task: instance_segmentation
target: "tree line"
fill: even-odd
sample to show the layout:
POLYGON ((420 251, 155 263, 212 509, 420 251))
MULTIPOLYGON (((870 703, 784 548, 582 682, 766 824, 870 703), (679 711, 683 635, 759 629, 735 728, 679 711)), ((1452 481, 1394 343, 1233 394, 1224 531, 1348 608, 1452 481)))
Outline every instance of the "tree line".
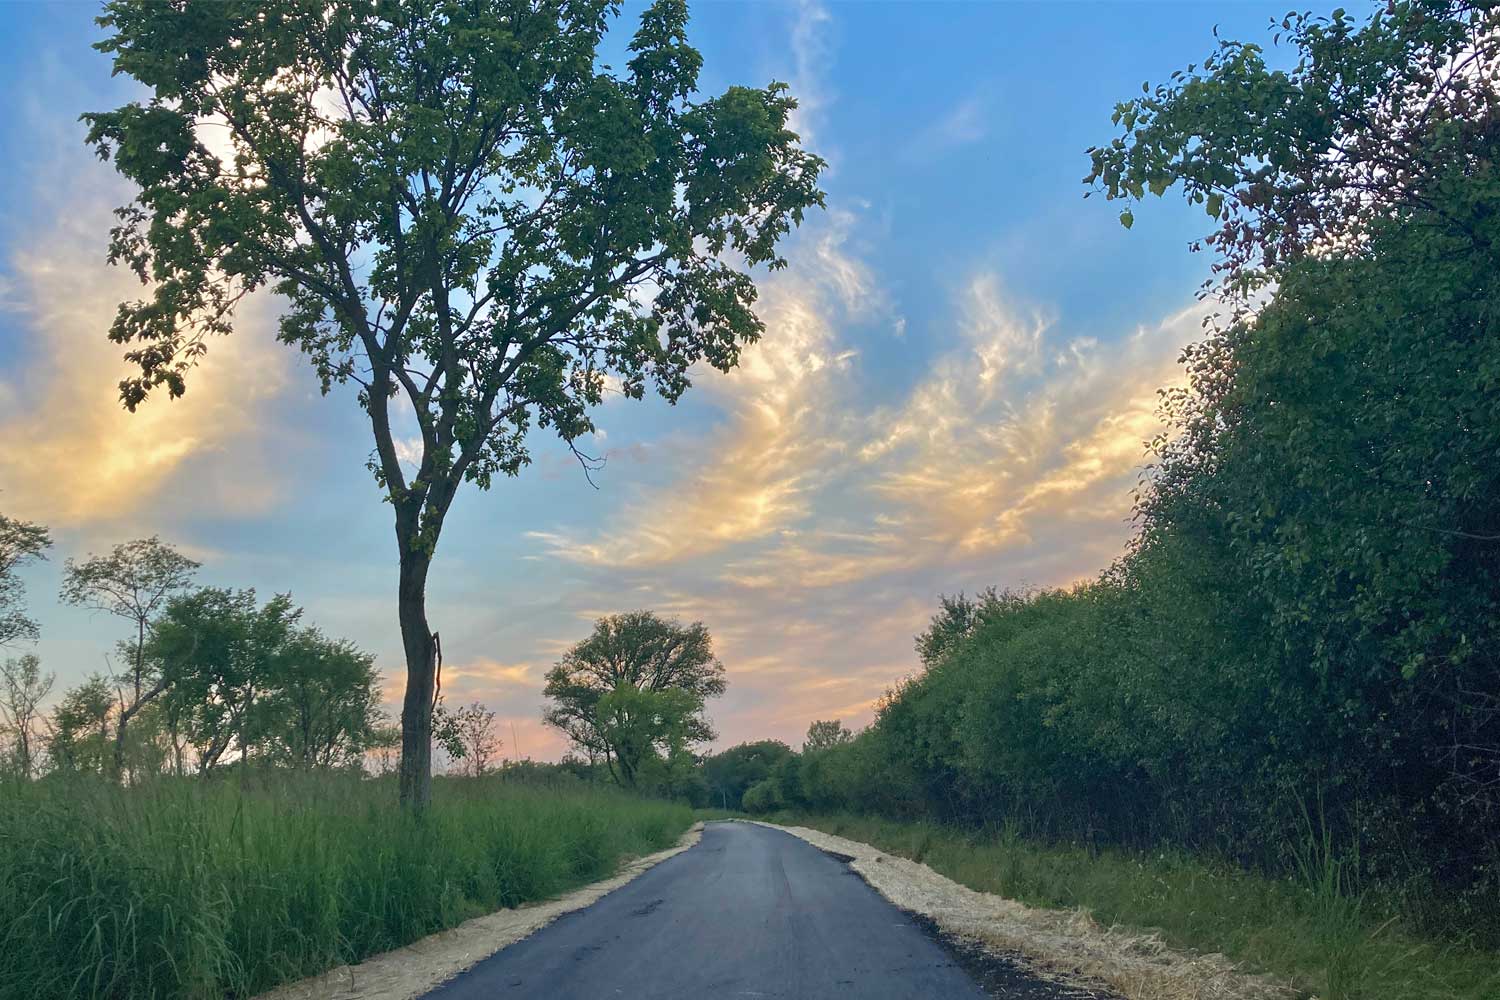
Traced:
MULTIPOLYGON (((393 741, 395 733, 380 709, 380 680, 372 655, 305 622, 304 612, 284 593, 262 602, 253 591, 193 585, 199 564, 157 537, 117 544, 108 553, 65 562, 60 597, 64 603, 120 618, 128 631, 106 660, 110 667, 52 698, 56 679, 32 652, 6 659, 0 669, 0 771, 23 780, 49 773, 95 774, 130 783, 152 774, 206 775, 231 763, 309 769, 362 768, 366 754, 393 741)), ((43 557, 51 539, 42 527, 0 515, 0 616, 7 624, 6 643, 36 638, 39 630, 27 610, 16 567, 43 557)))
MULTIPOLYGON (((253 591, 193 585, 199 564, 157 537, 117 544, 109 553, 65 562, 60 598, 67 604, 120 618, 129 632, 116 646, 108 669, 52 697, 55 680, 34 653, 6 659, 0 669, 0 775, 93 774, 128 783, 156 774, 205 776, 227 766, 392 771, 399 734, 381 708, 381 681, 372 656, 348 640, 326 637, 284 593, 262 602, 253 591)), ((601 617, 588 637, 571 647, 546 676, 544 721, 569 738, 571 754, 561 765, 526 763, 529 778, 560 775, 615 784, 629 790, 705 802, 696 748, 716 737, 706 715, 706 701, 725 691, 724 669, 702 622, 683 624, 645 610, 601 617)), ((451 708, 440 693, 433 708, 433 739, 459 775, 480 777, 502 766, 496 712, 478 702, 451 708)), ((52 541, 44 527, 0 515, 0 616, 6 645, 37 638, 40 629, 28 612, 17 568, 43 558, 52 541)))
POLYGON ((1076 588, 948 596, 916 643, 921 669, 880 702, 873 725, 849 742, 800 754, 764 745, 730 751, 757 760, 765 775, 722 785, 730 804, 860 810, 973 824, 1015 824, 1040 834, 1095 843, 1187 845, 1284 872, 1295 865, 1300 842, 1326 836, 1362 884, 1397 887, 1411 915, 1500 936, 1500 488, 1500 13, 1492 4, 1423 0, 1388 5, 1370 17, 1292 15, 1274 27, 1298 57, 1290 71, 1267 66, 1259 45, 1224 40, 1209 59, 1118 108, 1121 136, 1093 152, 1095 190, 1131 204, 1176 188, 1205 210, 1216 230, 1202 243, 1219 254, 1213 288, 1229 309, 1184 355, 1188 388, 1163 395, 1172 430, 1157 440, 1137 496, 1135 537, 1113 567, 1076 588))

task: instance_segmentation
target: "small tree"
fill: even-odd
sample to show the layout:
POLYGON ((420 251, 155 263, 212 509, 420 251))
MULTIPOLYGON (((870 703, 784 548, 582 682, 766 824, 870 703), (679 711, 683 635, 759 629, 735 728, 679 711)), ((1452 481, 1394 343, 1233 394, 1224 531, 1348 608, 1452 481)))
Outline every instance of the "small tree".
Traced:
POLYGON ((725 692, 724 667, 714 656, 709 632, 700 621, 685 626, 643 610, 600 618, 591 636, 574 646, 548 674, 544 693, 552 702, 543 719, 566 734, 574 745, 596 759, 603 759, 617 783, 634 788, 644 764, 653 757, 665 757, 715 737, 704 713, 706 699, 725 692))
POLYGON ((278 595, 259 606, 254 590, 234 591, 217 588, 204 588, 169 600, 149 640, 151 658, 160 665, 161 676, 182 712, 179 722, 184 738, 194 749, 200 775, 213 769, 234 750, 244 762, 258 748, 266 749, 267 714, 259 712, 261 699, 277 691, 302 612, 292 605, 289 595, 278 595))
POLYGON ((803 746, 803 753, 813 753, 831 749, 849 743, 854 738, 849 729, 839 720, 818 720, 810 724, 803 746))
POLYGON ((27 562, 44 558, 44 551, 52 544, 47 530, 41 526, 0 515, 0 645, 8 645, 17 641, 34 640, 38 634, 38 626, 26 613, 23 587, 15 572, 17 567, 27 562))
POLYGON ((16 659, 7 659, 0 667, 0 719, 9 731, 14 742, 12 753, 15 772, 23 779, 31 778, 36 768, 38 734, 36 728, 40 716, 41 704, 52 688, 55 678, 53 674, 44 674, 41 669, 40 659, 34 654, 28 654, 16 659))
POLYGON ((428 801, 438 646, 427 619, 426 584, 443 523, 460 485, 516 474, 529 461, 528 430, 551 427, 570 446, 588 432, 611 373, 626 396, 641 398, 649 385, 670 401, 683 394, 696 361, 728 371, 761 330, 750 267, 783 265, 776 244, 822 197, 816 182, 823 161, 801 149, 787 122, 795 104, 781 83, 695 100, 701 55, 687 43, 684 0, 658 0, 642 12, 622 73, 600 64, 598 48, 618 6, 613 0, 416 0, 404 3, 112 0, 101 20, 115 68, 149 90, 149 100, 86 116, 89 142, 140 188, 112 235, 111 257, 155 285, 148 301, 123 304, 110 333, 140 370, 120 388, 130 409, 158 388, 179 396, 210 335, 230 332, 235 304, 254 289, 272 286, 288 300, 279 339, 305 352, 324 388, 353 381, 375 444, 369 465, 393 510, 399 564, 397 607, 406 658, 400 798, 418 809, 428 801), (199 138, 210 131, 233 149, 222 157, 199 138))
POLYGON ((473 777, 481 776, 489 771, 503 743, 496 732, 496 713, 476 701, 451 713, 447 726, 452 731, 451 747, 459 752, 453 756, 461 761, 460 770, 462 774, 473 777))
POLYGON ((83 684, 67 691, 49 721, 49 755, 54 768, 72 772, 104 773, 111 759, 109 725, 115 702, 105 678, 95 675, 83 684))
POLYGON ((127 726, 137 713, 165 690, 169 679, 154 669, 147 654, 147 641, 155 618, 172 595, 186 588, 199 564, 154 537, 118 544, 107 556, 91 556, 80 564, 71 559, 65 563, 61 599, 67 603, 107 613, 124 619, 132 624, 136 635, 122 647, 127 664, 121 679, 125 687, 117 692, 120 704, 116 719, 114 762, 116 774, 123 773, 127 726))
POLYGON ((362 760, 379 724, 379 675, 372 656, 345 640, 331 640, 314 628, 304 628, 292 634, 279 654, 266 660, 268 668, 257 707, 256 736, 265 753, 274 760, 302 769, 356 766, 362 760))

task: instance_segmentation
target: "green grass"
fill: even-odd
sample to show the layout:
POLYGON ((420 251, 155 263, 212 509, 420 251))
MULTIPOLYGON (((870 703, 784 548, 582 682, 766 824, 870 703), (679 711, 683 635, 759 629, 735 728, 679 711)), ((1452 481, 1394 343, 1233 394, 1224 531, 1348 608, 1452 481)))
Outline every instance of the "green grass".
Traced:
POLYGON ((276 775, 245 785, 233 778, 209 783, 163 780, 134 790, 83 782, 0 785, 0 999, 242 997, 401 945, 483 913, 554 895, 613 873, 624 857, 669 847, 693 820, 688 808, 589 788, 537 788, 490 779, 439 779, 430 813, 418 819, 401 814, 390 780, 276 775))
POLYGON ((1338 862, 1314 844, 1299 861, 1302 878, 1272 880, 1175 851, 1140 854, 1041 844, 1021 837, 1014 828, 981 832, 958 830, 927 823, 897 822, 860 816, 783 814, 770 817, 775 822, 810 826, 919 861, 969 887, 1044 907, 1085 907, 1101 922, 1158 930, 1172 946, 1203 952, 1221 952, 1247 968, 1287 977, 1301 990, 1326 1000, 1495 1000, 1500 997, 1500 956, 1458 943, 1420 938, 1408 932, 1371 899, 1350 895, 1338 862))

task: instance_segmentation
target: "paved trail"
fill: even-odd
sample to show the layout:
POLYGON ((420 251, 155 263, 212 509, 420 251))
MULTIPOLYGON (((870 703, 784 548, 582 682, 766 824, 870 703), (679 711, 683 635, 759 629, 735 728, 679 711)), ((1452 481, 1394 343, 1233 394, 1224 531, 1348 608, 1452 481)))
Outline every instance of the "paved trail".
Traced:
MULTIPOLYGON (((882 1000, 978 1000, 986 995, 948 951, 837 860, 787 833, 744 823, 710 823, 697 846, 664 862, 589 907, 563 917, 524 940, 501 951, 427 995, 426 1000, 484 1000, 527 997, 542 1000, 595 1000, 620 997, 635 1000, 702 1000, 745 997, 815 1000, 843 997, 882 1000)), ((1012 998, 1054 996, 1039 982, 1034 992, 1023 982, 999 994, 1012 998)))

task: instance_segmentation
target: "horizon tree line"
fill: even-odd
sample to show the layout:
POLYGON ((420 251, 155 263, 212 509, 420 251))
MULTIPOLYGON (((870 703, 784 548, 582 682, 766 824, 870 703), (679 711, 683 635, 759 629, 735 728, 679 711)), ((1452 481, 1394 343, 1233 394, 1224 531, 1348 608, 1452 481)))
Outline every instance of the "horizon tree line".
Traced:
MULTIPOLYGON (((372 655, 303 621, 305 613, 286 593, 261 602, 254 590, 194 585, 198 563, 154 536, 115 545, 108 553, 65 562, 59 598, 65 604, 123 619, 131 630, 105 658, 108 666, 63 692, 49 711, 45 706, 57 682, 34 652, 6 658, 0 666, 0 773, 25 779, 48 773, 91 773, 129 784, 149 774, 205 775, 233 764, 264 764, 301 769, 361 767, 366 754, 392 739, 393 729, 380 707, 380 678, 372 655)), ((44 527, 0 515, 0 619, 6 626, 0 646, 38 638, 40 629, 28 612, 16 568, 43 559, 52 539, 44 527)))

